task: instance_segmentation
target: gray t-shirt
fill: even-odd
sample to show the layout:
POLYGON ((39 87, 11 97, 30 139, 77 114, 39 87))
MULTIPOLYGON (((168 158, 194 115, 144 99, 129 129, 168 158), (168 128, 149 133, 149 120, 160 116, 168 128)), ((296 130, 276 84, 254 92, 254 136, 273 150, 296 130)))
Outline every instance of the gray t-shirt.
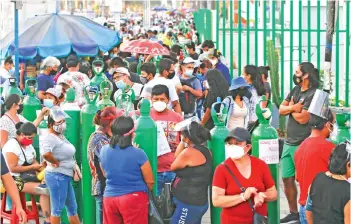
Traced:
MULTIPOLYGON (((302 141, 304 141, 311 133, 311 128, 309 124, 310 123, 302 124, 298 123, 290 113, 289 115, 287 127, 287 137, 285 142, 289 145, 300 145, 302 141)), ((295 86, 285 99, 286 101, 290 102, 292 96, 295 104, 299 102, 301 99, 303 102, 303 109, 308 110, 309 107, 313 98, 316 89, 309 89, 305 91, 301 91, 301 87, 299 86, 295 86)))
POLYGON ((63 139, 51 133, 50 133, 43 139, 41 151, 41 155, 44 155, 46 153, 51 152, 54 158, 58 160, 60 162, 59 167, 55 168, 48 161, 48 166, 45 168, 46 172, 56 172, 61 173, 65 175, 73 177, 74 170, 75 164, 74 155, 76 150, 74 146, 66 139, 63 136, 63 139))

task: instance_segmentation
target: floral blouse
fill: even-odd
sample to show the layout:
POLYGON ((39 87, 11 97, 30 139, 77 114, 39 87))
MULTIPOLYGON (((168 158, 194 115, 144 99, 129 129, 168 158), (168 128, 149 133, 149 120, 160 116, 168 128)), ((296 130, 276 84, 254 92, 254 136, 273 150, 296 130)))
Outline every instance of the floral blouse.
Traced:
POLYGON ((103 193, 105 186, 105 182, 106 180, 101 171, 100 165, 100 153, 103 146, 109 144, 110 140, 106 135, 100 132, 96 131, 90 137, 88 145, 88 159, 91 172, 92 176, 92 195, 94 196, 103 195, 103 193))
POLYGON ((84 87, 90 84, 90 80, 88 76, 86 74, 79 72, 70 72, 68 71, 60 76, 57 81, 57 84, 64 83, 68 84, 71 88, 72 87, 75 91, 76 96, 75 103, 76 101, 81 108, 86 102, 84 95, 84 87))

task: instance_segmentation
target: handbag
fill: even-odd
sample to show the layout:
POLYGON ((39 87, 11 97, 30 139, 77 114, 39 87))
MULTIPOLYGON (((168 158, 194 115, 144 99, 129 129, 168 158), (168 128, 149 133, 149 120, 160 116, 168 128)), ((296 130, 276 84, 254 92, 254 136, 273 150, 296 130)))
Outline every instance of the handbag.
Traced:
MULTIPOLYGON (((254 214, 253 220, 253 224, 268 224, 268 218, 264 216, 259 214, 256 212, 251 199, 249 199, 248 202, 254 214)), ((246 189, 242 186, 238 180, 227 165, 225 164, 223 164, 228 171, 232 177, 233 179, 239 187, 242 193, 244 193, 246 189)))
POLYGON ((20 177, 24 183, 29 182, 42 182, 37 178, 37 174, 36 171, 32 170, 30 171, 24 172, 20 174, 20 177))
POLYGON ((148 216, 148 223, 151 224, 164 224, 163 220, 158 209, 156 205, 155 198, 152 192, 148 192, 149 203, 148 216))
POLYGON ((173 198, 171 190, 172 183, 165 183, 161 193, 160 196, 156 197, 155 201, 160 213, 162 218, 165 219, 169 219, 173 214, 176 207, 173 201, 172 196, 173 198))

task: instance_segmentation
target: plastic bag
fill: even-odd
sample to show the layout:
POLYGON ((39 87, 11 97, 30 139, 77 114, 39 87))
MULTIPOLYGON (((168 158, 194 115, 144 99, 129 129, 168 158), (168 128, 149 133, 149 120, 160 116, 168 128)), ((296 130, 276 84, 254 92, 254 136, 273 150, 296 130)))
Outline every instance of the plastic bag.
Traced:
POLYGON ((164 223, 156 205, 154 196, 152 192, 150 192, 148 193, 149 199, 149 210, 148 223, 151 224, 164 224, 164 223))

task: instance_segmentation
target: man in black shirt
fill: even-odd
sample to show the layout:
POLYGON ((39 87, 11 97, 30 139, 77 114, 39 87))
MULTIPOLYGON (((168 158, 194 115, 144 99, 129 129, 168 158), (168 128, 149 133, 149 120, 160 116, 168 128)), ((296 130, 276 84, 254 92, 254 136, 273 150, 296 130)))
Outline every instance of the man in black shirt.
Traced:
POLYGON ((310 116, 308 110, 316 90, 319 84, 319 73, 312 63, 304 62, 297 67, 296 72, 293 77, 293 80, 296 85, 281 104, 279 110, 280 115, 284 116, 288 115, 287 134, 284 145, 281 160, 282 175, 285 193, 288 201, 290 212, 287 216, 280 220, 280 223, 288 223, 299 220, 299 216, 297 206, 297 190, 295 182, 295 173, 294 154, 298 147, 311 133, 311 128, 308 122, 310 116))
POLYGON ((190 57, 194 60, 198 60, 199 56, 195 51, 195 44, 192 42, 188 43, 190 44, 186 44, 186 50, 190 57))

